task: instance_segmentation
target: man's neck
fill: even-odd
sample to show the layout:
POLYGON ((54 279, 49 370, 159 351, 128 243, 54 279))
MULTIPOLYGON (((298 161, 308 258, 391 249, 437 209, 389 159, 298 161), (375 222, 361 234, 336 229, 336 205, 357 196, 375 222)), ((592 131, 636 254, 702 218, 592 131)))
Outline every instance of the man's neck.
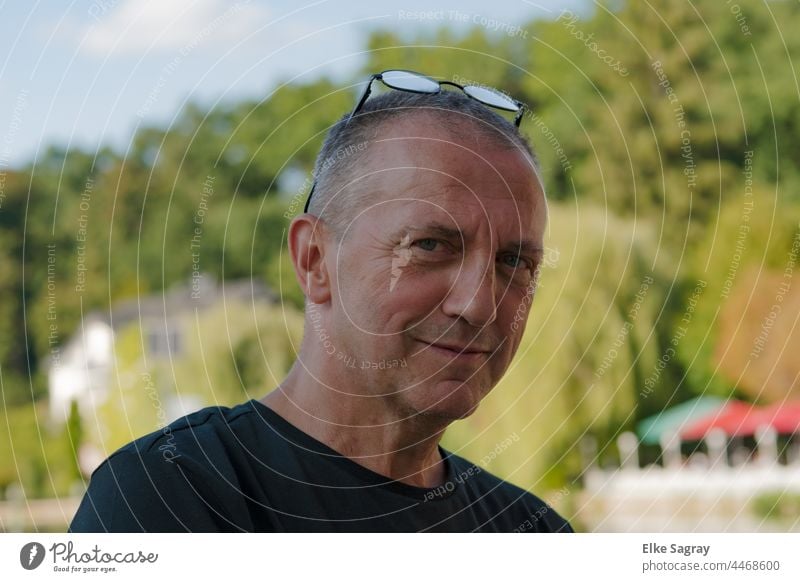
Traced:
POLYGON ((303 379, 295 366, 285 381, 276 389, 260 399, 262 403, 307 434, 357 463, 381 475, 413 486, 430 488, 442 485, 446 478, 445 465, 439 452, 438 445, 447 423, 423 418, 419 415, 404 415, 393 407, 389 397, 383 398, 358 397, 333 391, 320 385, 310 375, 303 379))

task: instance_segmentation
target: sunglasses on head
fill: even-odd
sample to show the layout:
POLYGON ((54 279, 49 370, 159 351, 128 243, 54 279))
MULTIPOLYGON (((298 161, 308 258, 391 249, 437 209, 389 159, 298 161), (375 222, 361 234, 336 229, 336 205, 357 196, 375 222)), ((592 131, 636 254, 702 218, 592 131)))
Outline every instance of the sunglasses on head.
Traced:
MULTIPOLYGON (((349 123, 362 107, 370 95, 373 82, 378 79, 387 87, 396 90, 425 94, 435 94, 440 93, 444 85, 456 87, 468 96, 487 106, 502 110, 516 113, 514 121, 515 126, 519 128, 525 109, 524 104, 497 90, 492 88, 474 84, 464 85, 449 81, 437 81, 423 74, 407 70, 396 69, 383 71, 372 75, 357 103, 346 122, 349 123)), ((310 201, 316 185, 316 179, 312 185, 303 212, 308 212, 310 201)))

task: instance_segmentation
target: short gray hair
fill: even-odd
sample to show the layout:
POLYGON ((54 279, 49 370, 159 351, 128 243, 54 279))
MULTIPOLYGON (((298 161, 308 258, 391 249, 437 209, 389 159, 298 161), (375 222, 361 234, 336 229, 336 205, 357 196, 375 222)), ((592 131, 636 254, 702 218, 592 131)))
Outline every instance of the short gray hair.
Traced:
POLYGON ((510 149, 522 149, 532 158, 537 174, 540 174, 538 160, 530 144, 515 125, 488 107, 458 91, 445 90, 435 94, 423 94, 394 90, 368 99, 360 110, 348 123, 350 112, 341 117, 330 129, 317 158, 313 173, 316 183, 308 212, 322 218, 340 242, 347 225, 363 205, 362 199, 356 195, 342 196, 341 192, 358 174, 356 169, 366 150, 366 145, 378 135, 381 125, 392 118, 422 112, 448 119, 441 126, 461 139, 475 134, 488 139, 493 145, 510 149))

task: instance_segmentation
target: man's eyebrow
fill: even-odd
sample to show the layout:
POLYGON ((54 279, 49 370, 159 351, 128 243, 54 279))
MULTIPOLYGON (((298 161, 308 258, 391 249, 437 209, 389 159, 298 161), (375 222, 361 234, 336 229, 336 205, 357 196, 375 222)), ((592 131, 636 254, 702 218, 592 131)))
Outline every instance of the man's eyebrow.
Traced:
MULTIPOLYGON (((417 226, 411 226, 403 230, 406 232, 420 232, 435 235, 445 239, 470 241, 470 237, 466 235, 458 228, 435 222, 431 222, 426 224, 417 226)), ((507 250, 516 251, 536 256, 541 256, 544 251, 543 247, 533 240, 525 239, 523 240, 510 242, 505 245, 502 250, 507 250)))
POLYGON ((406 227, 405 232, 419 232, 436 235, 448 239, 468 240, 468 239, 461 230, 456 227, 451 227, 440 223, 433 222, 422 225, 406 227))
POLYGON ((543 247, 537 243, 531 240, 524 240, 520 241, 516 241, 508 244, 507 247, 515 250, 519 250, 520 253, 524 253, 539 257, 543 255, 544 251, 543 247))

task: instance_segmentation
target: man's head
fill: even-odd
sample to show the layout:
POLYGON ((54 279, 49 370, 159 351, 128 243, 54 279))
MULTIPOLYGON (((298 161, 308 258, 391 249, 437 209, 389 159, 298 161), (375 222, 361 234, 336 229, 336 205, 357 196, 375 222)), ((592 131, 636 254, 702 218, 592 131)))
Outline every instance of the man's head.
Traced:
POLYGON ((384 398, 405 415, 433 415, 450 421, 471 414, 508 368, 521 339, 535 286, 547 217, 546 202, 532 151, 515 126, 481 104, 457 92, 447 91, 434 95, 393 91, 371 99, 348 124, 345 117, 330 131, 315 168, 317 184, 308 213, 295 218, 290 228, 290 247, 297 275, 307 297, 306 330, 299 361, 320 382, 341 393, 344 407, 351 396, 384 398), (452 352, 429 344, 454 347, 452 352))

